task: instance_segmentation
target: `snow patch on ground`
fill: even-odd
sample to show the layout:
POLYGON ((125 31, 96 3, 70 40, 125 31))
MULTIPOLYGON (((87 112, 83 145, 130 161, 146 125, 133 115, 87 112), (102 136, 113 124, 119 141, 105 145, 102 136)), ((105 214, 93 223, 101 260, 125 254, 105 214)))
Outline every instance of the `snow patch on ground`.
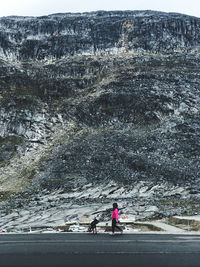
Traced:
POLYGON ((6 209, 7 208, 1 209, 1 227, 6 228, 10 228, 21 229, 26 227, 43 226, 52 226, 65 225, 66 222, 71 221, 79 221, 83 218, 88 218, 93 219, 96 217, 101 221, 110 220, 111 218, 112 204, 117 201, 119 206, 119 211, 121 218, 126 215, 132 216, 134 219, 149 218, 160 212, 157 205, 151 203, 150 199, 159 195, 164 195, 167 187, 170 196, 178 194, 183 197, 187 193, 187 189, 173 186, 169 192, 170 184, 159 184, 155 186, 150 183, 143 182, 135 183, 132 187, 124 186, 120 186, 113 181, 108 182, 110 183, 100 184, 95 186, 91 183, 75 189, 70 192, 63 192, 59 190, 52 193, 46 193, 35 198, 27 204, 22 204, 22 207, 13 209, 8 215, 6 209))

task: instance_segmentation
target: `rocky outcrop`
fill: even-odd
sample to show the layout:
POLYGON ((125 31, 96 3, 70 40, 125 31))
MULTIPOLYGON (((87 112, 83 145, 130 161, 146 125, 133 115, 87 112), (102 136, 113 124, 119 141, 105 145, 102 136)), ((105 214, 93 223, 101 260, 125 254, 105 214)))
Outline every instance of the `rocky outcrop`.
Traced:
POLYGON ((99 11, 99 12, 76 14, 56 14, 43 17, 4 17, 0 19, 0 53, 3 58, 7 58, 13 60, 28 60, 60 58, 68 56, 83 55, 115 54, 120 52, 137 51, 168 52, 172 52, 176 50, 185 50, 199 48, 200 41, 200 19, 179 14, 145 11, 123 11, 107 12, 99 11))
MULTIPOLYGON (((28 216, 25 209, 29 209, 30 221, 36 206, 41 207, 36 210, 45 212, 47 206, 55 210, 62 203, 59 210, 72 208, 76 205, 90 206, 90 212, 103 206, 106 210, 109 203, 117 199, 135 215, 141 211, 145 217, 171 215, 187 213, 187 204, 190 203, 190 215, 197 212, 199 205, 200 149, 200 120, 199 116, 200 104, 200 78, 199 74, 200 60, 199 50, 200 19, 190 16, 149 11, 107 12, 98 12, 78 14, 56 14, 38 18, 28 17, 5 17, 0 19, 0 137, 0 180, 1 200, 9 200, 2 208, 3 217, 13 209, 21 214, 28 216), (60 201, 48 201, 48 193, 53 199, 57 197, 60 201), (99 198, 98 206, 94 205, 95 200, 93 194, 99 198), (135 209, 133 203, 139 203, 135 209)), ((74 211, 65 215, 70 218, 78 216, 74 211)), ((9 215, 5 221, 5 225, 9 223, 9 215)), ((109 214, 105 213, 104 218, 109 214)))

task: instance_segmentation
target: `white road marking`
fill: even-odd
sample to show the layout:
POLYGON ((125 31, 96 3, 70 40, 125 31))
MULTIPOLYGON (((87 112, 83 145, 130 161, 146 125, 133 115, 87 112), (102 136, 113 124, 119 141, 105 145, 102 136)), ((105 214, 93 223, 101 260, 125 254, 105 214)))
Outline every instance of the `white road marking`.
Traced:
POLYGON ((194 237, 188 236, 180 236, 177 238, 183 239, 187 239, 185 240, 194 238, 196 239, 199 239, 200 241, 200 236, 192 236, 194 237))
POLYGON ((1 239, 0 244, 10 243, 38 243, 36 244, 43 243, 68 243, 66 244, 73 243, 186 243, 193 242, 197 243, 200 242, 200 239, 184 239, 182 240, 15 240, 17 241, 11 240, 2 240, 1 239))

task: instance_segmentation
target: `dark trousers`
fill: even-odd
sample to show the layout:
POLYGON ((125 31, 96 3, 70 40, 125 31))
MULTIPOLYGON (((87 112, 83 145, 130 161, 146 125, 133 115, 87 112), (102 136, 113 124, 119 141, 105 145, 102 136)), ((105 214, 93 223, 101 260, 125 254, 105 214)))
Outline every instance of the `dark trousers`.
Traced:
POLYGON ((112 221, 112 231, 114 234, 115 228, 116 228, 120 230, 121 232, 122 230, 118 225, 117 227, 117 222, 115 218, 113 218, 112 221))

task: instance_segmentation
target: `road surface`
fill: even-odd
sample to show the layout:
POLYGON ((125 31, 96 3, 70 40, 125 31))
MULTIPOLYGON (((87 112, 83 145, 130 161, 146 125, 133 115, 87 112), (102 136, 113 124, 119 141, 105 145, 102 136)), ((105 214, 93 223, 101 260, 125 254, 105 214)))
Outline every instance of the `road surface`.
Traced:
POLYGON ((98 235, 88 234, 62 233, 60 234, 30 234, 0 235, 0 266, 13 266, 17 267, 42 266, 54 267, 64 266, 75 267, 73 266, 86 267, 104 267, 111 266, 116 267, 120 266, 127 267, 168 267, 187 267, 191 267, 200 266, 200 236, 196 235, 191 235, 143 234, 117 234, 114 236, 107 234, 96 234, 98 235))

